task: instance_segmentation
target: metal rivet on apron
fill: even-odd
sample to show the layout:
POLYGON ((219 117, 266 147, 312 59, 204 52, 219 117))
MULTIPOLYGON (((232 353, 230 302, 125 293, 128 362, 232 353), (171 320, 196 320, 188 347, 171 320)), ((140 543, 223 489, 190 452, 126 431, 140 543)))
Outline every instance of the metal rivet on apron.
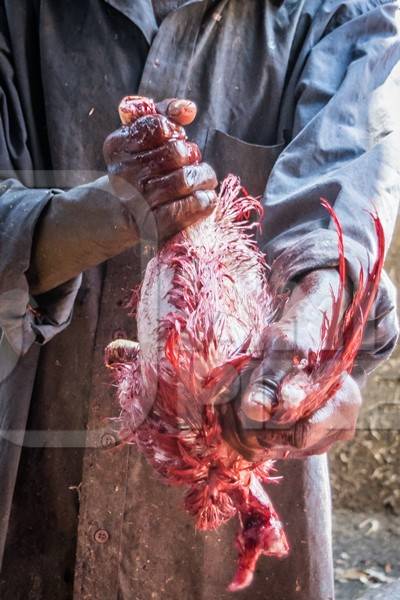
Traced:
POLYGON ((101 438, 101 446, 104 448, 109 448, 115 446, 117 442, 117 439, 115 435, 111 433, 104 433, 101 438))
POLYGON ((106 543, 108 541, 110 536, 109 535, 108 531, 104 529, 99 529, 95 532, 94 537, 94 539, 97 543, 102 544, 106 543))

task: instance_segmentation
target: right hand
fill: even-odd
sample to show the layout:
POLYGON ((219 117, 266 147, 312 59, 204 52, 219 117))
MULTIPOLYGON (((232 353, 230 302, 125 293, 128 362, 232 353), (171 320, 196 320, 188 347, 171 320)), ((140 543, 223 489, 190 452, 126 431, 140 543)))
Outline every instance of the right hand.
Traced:
POLYGON ((154 105, 154 112, 149 108, 151 101, 135 97, 123 99, 120 108, 120 114, 125 124, 106 138, 104 145, 104 155, 108 170, 109 179, 114 192, 123 199, 133 198, 135 203, 133 211, 140 237, 155 238, 161 242, 210 214, 215 206, 217 179, 212 167, 201 161, 201 154, 197 145, 188 141, 183 126, 191 123, 196 115, 196 105, 191 101, 171 99, 154 105), (142 110, 143 102, 147 107, 147 112, 142 110), (138 190, 140 194, 140 202, 136 199, 138 190))
MULTIPOLYGON (((84 271, 129 249, 142 238, 160 243, 211 213, 215 204, 217 180, 214 171, 207 165, 202 163, 198 147, 188 142, 183 127, 195 119, 196 107, 192 102, 167 100, 155 106, 150 100, 146 103, 155 114, 146 114, 123 126, 107 138, 104 147, 109 176, 52 196, 36 225, 30 266, 26 274, 32 295, 38 296, 53 289, 84 271)), ((128 103, 128 118, 133 115, 128 103)))

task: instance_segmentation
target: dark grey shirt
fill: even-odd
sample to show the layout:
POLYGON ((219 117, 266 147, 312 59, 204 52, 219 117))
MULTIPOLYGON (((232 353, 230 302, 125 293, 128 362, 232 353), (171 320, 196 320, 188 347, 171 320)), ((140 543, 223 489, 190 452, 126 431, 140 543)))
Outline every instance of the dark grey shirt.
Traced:
POLYGON ((160 24, 165 17, 171 12, 176 10, 187 2, 187 0, 152 0, 152 4, 154 11, 157 23, 160 24))
MULTIPOLYGON (((253 193, 264 193, 266 212, 262 241, 272 268, 271 283, 279 289, 304 271, 337 264, 337 239, 318 199, 324 195, 334 206, 343 224, 350 276, 356 287, 360 267, 375 259, 377 248, 369 210, 376 209, 382 217, 388 244, 393 231, 399 195, 399 76, 397 67, 400 57, 397 1, 359 0, 347 4, 337 0, 191 1, 165 17, 159 29, 150 0, 86 0, 0 0, 0 168, 4 171, 0 199, 0 324, 2 329, 0 407, 0 481, 1 545, 6 544, 0 588, 3 598, 71 598, 75 568, 75 598, 225 599, 224 589, 233 570, 232 528, 205 536, 196 535, 180 507, 179 493, 159 485, 133 448, 112 448, 113 436, 106 418, 118 414, 102 360, 103 348, 113 337, 135 337, 134 323, 124 306, 143 268, 138 247, 42 297, 31 300, 25 274, 29 264, 36 222, 60 189, 72 188, 71 195, 86 194, 83 185, 105 173, 101 150, 104 137, 119 124, 116 108, 121 97, 131 92, 156 97, 190 97, 198 103, 199 115, 189 132, 220 177, 233 170, 253 193), (80 507, 77 563, 75 559, 78 500, 80 507), (28 432, 23 436, 29 412, 28 432)), ((329 555, 329 497, 325 457, 318 457, 286 467, 287 481, 274 491, 294 549, 291 558, 284 562, 262 561, 253 588, 238 598, 324 600, 332 596, 332 567, 329 555)), ((393 287, 385 275, 358 362, 358 371, 369 370, 392 351, 397 333, 393 287)))

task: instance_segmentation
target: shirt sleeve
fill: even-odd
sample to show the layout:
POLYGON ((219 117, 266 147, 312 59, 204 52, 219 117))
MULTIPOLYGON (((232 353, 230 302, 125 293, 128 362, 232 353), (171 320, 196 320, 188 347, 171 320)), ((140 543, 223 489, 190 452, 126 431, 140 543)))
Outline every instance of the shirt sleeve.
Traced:
POLYGON ((27 188, 15 180, 7 180, 0 184, 0 326, 15 351, 19 354, 24 354, 34 342, 45 343, 69 324, 75 299, 82 279, 78 277, 62 285, 41 297, 33 299, 30 294, 26 273, 29 267, 34 237, 35 226, 42 212, 53 195, 53 191, 27 188))
POLYGON ((46 189, 38 189, 34 187, 34 167, 30 152, 30 143, 16 81, 2 4, 0 8, 0 339, 3 334, 18 355, 26 352, 33 342, 45 342, 69 324, 76 295, 80 284, 80 277, 61 286, 49 296, 33 300, 30 296, 29 287, 25 274, 29 267, 36 224, 49 201, 57 191, 46 189), (24 186, 22 180, 28 187, 24 186))
MULTIPOLYGON (((275 164, 266 189, 265 249, 272 268, 271 284, 280 291, 292 280, 311 270, 338 265, 337 236, 330 218, 320 204, 320 198, 326 198, 336 211, 344 231, 348 274, 354 287, 358 286, 360 267, 366 272, 376 259, 378 250, 374 225, 370 213, 376 211, 383 224, 387 251, 393 234, 400 194, 399 158, 400 154, 400 68, 399 8, 396 2, 368 1, 361 3, 325 2, 315 18, 305 45, 307 52, 299 55, 303 62, 297 69, 296 81, 293 85, 294 105, 291 140, 275 164)), ((369 319, 356 368, 367 373, 389 355, 395 345, 398 334, 395 289, 388 276, 383 274, 377 299, 369 319)))

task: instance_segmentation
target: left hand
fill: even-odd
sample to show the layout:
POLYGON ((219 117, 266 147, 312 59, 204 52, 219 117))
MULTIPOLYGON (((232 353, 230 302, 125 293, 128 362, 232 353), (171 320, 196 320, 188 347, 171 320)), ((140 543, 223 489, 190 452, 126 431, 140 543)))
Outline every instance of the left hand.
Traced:
POLYGON ((361 395, 358 385, 350 375, 344 372, 340 388, 323 406, 308 418, 301 418, 301 401, 297 412, 300 418, 283 425, 279 423, 285 421, 285 409, 276 405, 277 401, 276 394, 280 382, 293 367, 293 358, 307 358, 309 350, 315 350, 320 346, 321 328, 324 310, 329 318, 332 302, 332 292, 336 294, 339 284, 339 273, 334 269, 325 269, 307 274, 293 291, 281 320, 267 328, 263 343, 264 351, 262 360, 249 376, 249 382, 242 396, 221 409, 223 433, 226 440, 246 458, 256 460, 265 457, 273 459, 288 458, 302 458, 310 455, 326 453, 335 441, 347 440, 353 438, 361 402, 361 395))

